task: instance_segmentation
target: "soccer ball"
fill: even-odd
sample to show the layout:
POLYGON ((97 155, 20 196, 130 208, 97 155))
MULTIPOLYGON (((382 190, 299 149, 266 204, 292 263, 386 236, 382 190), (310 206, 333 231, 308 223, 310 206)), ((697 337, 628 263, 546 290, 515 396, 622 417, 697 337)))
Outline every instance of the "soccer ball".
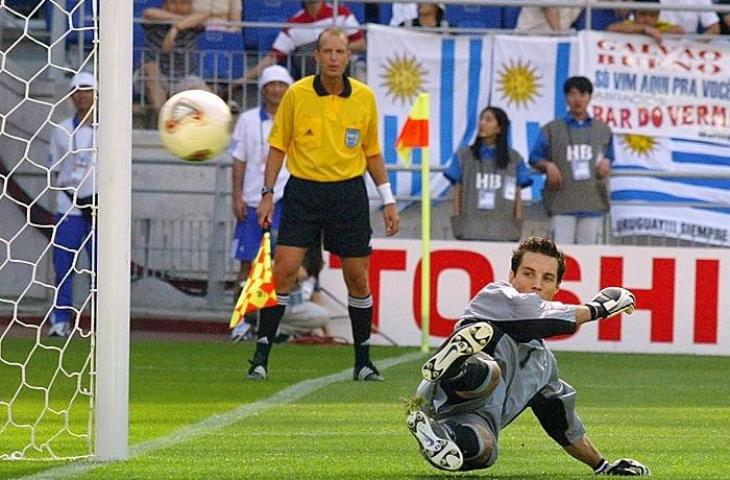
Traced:
POLYGON ((208 160, 216 156, 226 148, 230 141, 232 116, 229 108, 221 98, 210 92, 203 90, 187 90, 174 95, 167 100, 161 109, 158 120, 158 127, 163 145, 172 154, 186 161, 193 162, 200 162, 208 160))

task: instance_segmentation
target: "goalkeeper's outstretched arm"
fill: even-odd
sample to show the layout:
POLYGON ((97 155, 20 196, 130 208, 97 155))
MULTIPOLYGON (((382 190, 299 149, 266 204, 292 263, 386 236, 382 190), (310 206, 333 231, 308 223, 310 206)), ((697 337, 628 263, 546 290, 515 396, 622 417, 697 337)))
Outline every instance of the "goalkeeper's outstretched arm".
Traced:
POLYGON ((620 287, 609 287, 603 289, 597 294, 587 303, 576 308, 576 323, 581 324, 596 320, 600 320, 612 317, 621 313, 631 314, 635 307, 635 295, 627 289, 620 287))

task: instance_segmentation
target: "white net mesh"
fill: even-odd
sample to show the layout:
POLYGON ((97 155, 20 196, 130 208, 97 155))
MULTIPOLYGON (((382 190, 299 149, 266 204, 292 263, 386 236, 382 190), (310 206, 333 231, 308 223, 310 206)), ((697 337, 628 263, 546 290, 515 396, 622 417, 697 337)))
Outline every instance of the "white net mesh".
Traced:
POLYGON ((95 209, 96 91, 90 83, 96 76, 97 5, 93 0, 0 1, 0 459, 36 459, 85 457, 92 453, 94 378, 95 209), (91 208, 78 208, 90 202, 91 208), (75 90, 69 88, 73 78, 75 90))

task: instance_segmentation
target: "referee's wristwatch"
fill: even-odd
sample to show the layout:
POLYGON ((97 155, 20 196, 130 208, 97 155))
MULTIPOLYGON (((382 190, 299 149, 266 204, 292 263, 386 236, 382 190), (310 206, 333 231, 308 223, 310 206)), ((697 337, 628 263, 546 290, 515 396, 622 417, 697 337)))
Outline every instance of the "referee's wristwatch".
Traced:
POLYGON ((274 194, 274 188, 272 187, 264 186, 261 191, 261 195, 262 197, 267 194, 274 194))

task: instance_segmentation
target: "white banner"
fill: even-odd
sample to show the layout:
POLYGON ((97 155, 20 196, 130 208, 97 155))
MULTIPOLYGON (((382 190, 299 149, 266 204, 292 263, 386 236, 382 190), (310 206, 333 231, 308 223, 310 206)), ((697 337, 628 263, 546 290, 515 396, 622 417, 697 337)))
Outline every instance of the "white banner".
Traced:
MULTIPOLYGON (((615 352, 680 353, 730 355, 730 251, 722 249, 692 249, 570 245, 566 252, 568 266, 557 299, 566 303, 584 303, 603 287, 621 284, 637 295, 637 307, 634 315, 622 315, 608 320, 586 324, 576 334, 564 339, 548 341, 552 349, 559 350, 615 352)), ((513 244, 457 241, 433 241, 431 259, 431 346, 438 346, 451 333, 453 326, 471 297, 489 282, 508 277, 513 244)), ((371 289, 374 301, 375 327, 385 335, 373 335, 373 343, 387 344, 386 337, 401 345, 420 346, 421 332, 420 327, 421 309, 420 290, 421 242, 412 240, 374 239, 370 268, 371 289)), ((326 254, 327 265, 321 276, 321 284, 339 299, 347 296, 338 259, 326 254)), ((349 336, 349 321, 333 321, 331 326, 335 333, 349 336)))
POLYGON ((583 64, 581 69, 594 83, 595 89, 591 106, 593 115, 606 121, 616 133, 635 133, 654 136, 679 136, 698 139, 713 139, 730 143, 730 46, 725 42, 713 42, 684 39, 664 39, 660 44, 646 35, 630 35, 591 31, 579 32, 583 64))
MULTIPOLYGON (((375 91, 381 117, 380 124, 384 157, 387 164, 402 164, 396 153, 395 146, 398 134, 418 93, 425 92, 430 94, 430 161, 433 166, 447 166, 460 146, 472 142, 477 130, 479 111, 488 104, 488 87, 491 83, 490 72, 491 44, 489 37, 449 36, 418 32, 408 29, 387 27, 370 24, 368 28, 367 62, 368 66, 368 84, 375 91)), ((390 183, 399 195, 420 195, 420 174, 390 172, 390 183)), ((442 174, 433 174, 432 192, 439 193, 448 185, 442 174)), ((420 155, 415 151, 413 165, 420 165, 420 155)))
POLYGON ((613 167, 614 175, 611 179, 611 197, 614 202, 611 209, 612 234, 619 237, 642 235, 664 237, 720 246, 730 246, 730 208, 715 208, 708 205, 730 205, 730 145, 684 139, 651 137, 639 135, 617 135, 614 142, 616 159, 613 167), (626 169, 642 170, 648 175, 636 176, 621 175, 621 171, 626 169), (671 173, 672 177, 648 176, 652 172, 671 173), (642 202, 638 205, 616 204, 615 201, 628 202, 642 202))

